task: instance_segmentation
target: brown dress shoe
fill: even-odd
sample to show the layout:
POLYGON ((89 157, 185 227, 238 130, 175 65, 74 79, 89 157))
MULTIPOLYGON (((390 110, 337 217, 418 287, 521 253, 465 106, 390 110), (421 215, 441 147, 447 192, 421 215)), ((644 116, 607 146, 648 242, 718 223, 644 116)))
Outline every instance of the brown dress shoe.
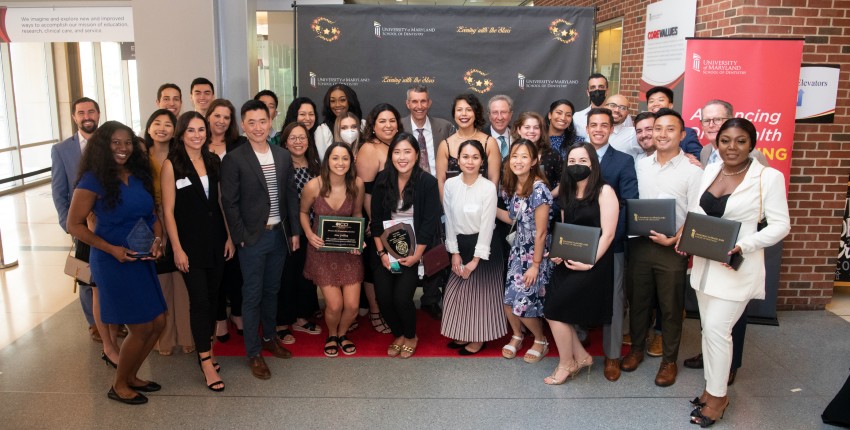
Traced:
POLYGON ((683 365, 688 368, 697 369, 703 369, 704 365, 702 352, 696 355, 683 361, 683 365))
POLYGON ((677 366, 675 362, 671 362, 662 360, 660 367, 655 379, 655 383, 657 386, 664 387, 670 386, 674 384, 676 380, 677 372, 677 366))
POLYGON ((88 329, 90 334, 91 340, 95 342, 102 343, 102 339, 100 335, 96 326, 93 325, 88 327, 90 328, 88 329))
POLYGON ((282 341, 277 337, 271 340, 262 342, 262 348, 267 351, 271 353, 276 357, 286 359, 291 358, 292 354, 289 350, 282 346, 282 341))
POLYGON ((605 360, 604 375, 607 380, 614 382, 618 380, 621 374, 620 363, 620 359, 610 359, 606 358, 605 360))
POLYGON ((663 336, 657 333, 649 344, 647 348, 647 355, 654 357, 661 357, 663 354, 663 336))
POLYGON ((249 358, 249 364, 253 376, 259 379, 265 380, 270 379, 271 375, 270 371, 261 355, 255 357, 249 358))
POLYGON ((640 363, 644 360, 644 356, 643 352, 632 349, 626 356, 622 361, 620 367, 622 371, 631 372, 637 369, 640 363))

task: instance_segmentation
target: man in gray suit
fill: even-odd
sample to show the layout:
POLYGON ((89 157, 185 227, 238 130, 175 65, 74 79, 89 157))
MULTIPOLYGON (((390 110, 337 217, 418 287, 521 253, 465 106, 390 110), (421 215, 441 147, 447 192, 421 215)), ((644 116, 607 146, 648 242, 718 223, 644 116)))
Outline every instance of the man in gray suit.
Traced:
MULTIPOLYGON (((82 152, 88 140, 97 128, 99 121, 99 105, 92 99, 84 97, 72 102, 72 118, 78 130, 74 135, 51 148, 52 170, 52 196, 61 228, 67 233, 67 227, 66 223, 71 199, 77 179, 79 164, 82 152)), ((93 295, 92 286, 79 281, 79 299, 86 319, 89 325, 89 332, 92 339, 97 342, 103 342, 96 326, 93 311, 93 295)), ((88 245, 77 242, 77 258, 88 260, 88 245)))
MULTIPOLYGON (((436 177, 436 156, 438 145, 454 132, 453 127, 449 121, 428 116, 432 101, 429 96, 427 87, 423 85, 414 85, 407 90, 406 105, 411 114, 403 117, 401 123, 404 129, 409 131, 417 138, 420 149, 420 167, 436 177)), ((420 301, 422 310, 435 319, 440 320, 442 316, 440 304, 441 295, 440 286, 445 285, 446 277, 442 272, 426 278, 422 282, 423 293, 420 301)))
POLYGON ((292 353, 285 348, 275 331, 278 293, 288 246, 292 252, 299 248, 300 225, 298 212, 299 208, 290 153, 286 150, 267 143, 271 122, 268 108, 262 101, 250 100, 241 107, 242 126, 249 144, 240 146, 227 154, 221 165, 221 200, 233 242, 239 247, 239 257, 243 278, 243 306, 244 342, 252 374, 259 379, 268 379, 272 376, 261 354, 263 348, 279 358, 290 358, 292 353), (262 326, 262 340, 258 333, 262 326))
MULTIPOLYGON (((702 149, 700 153, 699 160, 703 168, 710 164, 722 161, 717 153, 715 143, 721 125, 727 120, 734 117, 733 106, 728 102, 721 100, 710 100, 701 109, 700 122, 704 133, 708 142, 702 149)), ((753 149, 749 155, 763 165, 769 167, 769 163, 762 152, 757 149, 753 149)))

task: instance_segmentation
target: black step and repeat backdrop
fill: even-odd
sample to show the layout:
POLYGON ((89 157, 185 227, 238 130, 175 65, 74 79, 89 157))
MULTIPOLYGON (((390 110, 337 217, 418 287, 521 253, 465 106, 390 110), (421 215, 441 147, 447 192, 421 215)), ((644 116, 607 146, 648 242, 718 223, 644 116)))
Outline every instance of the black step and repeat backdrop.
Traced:
POLYGON ((414 84, 427 85, 433 101, 430 115, 450 119, 451 102, 457 94, 474 92, 485 106, 488 99, 497 94, 507 94, 515 100, 514 112, 529 110, 547 113, 550 102, 560 98, 570 99, 579 110, 587 106, 586 79, 590 72, 594 29, 594 10, 590 8, 556 7, 443 7, 338 5, 334 6, 298 6, 296 22, 297 30, 298 94, 315 100, 320 111, 327 88, 337 83, 347 84, 357 92, 364 115, 377 103, 388 102, 397 107, 404 117, 408 112, 405 107, 406 90, 414 84))

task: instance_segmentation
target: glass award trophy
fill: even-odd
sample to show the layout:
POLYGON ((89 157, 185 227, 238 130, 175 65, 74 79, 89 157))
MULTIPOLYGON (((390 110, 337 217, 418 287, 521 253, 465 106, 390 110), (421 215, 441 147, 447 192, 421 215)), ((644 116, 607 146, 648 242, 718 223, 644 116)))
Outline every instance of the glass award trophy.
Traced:
POLYGON ((143 218, 140 218, 135 225, 126 238, 127 248, 135 253, 131 257, 140 258, 150 256, 151 252, 151 248, 155 239, 154 234, 143 218))

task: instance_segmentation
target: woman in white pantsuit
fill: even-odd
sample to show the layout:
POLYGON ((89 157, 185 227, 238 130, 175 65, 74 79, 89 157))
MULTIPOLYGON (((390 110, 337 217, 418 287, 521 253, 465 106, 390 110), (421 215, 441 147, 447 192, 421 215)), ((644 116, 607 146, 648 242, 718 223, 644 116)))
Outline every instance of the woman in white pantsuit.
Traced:
POLYGON ((702 395, 692 402, 698 407, 690 414, 692 422, 706 428, 721 418, 729 402, 726 391, 732 356, 731 329, 742 314, 750 299, 763 299, 765 295, 764 249, 782 240, 790 232, 790 226, 784 176, 778 170, 760 165, 747 156, 756 144, 756 129, 750 121, 740 118, 734 118, 725 122, 718 132, 716 144, 723 162, 708 166, 703 175, 700 191, 701 199, 690 207, 690 211, 740 222, 741 226, 736 245, 729 253, 741 253, 745 259, 737 272, 725 264, 694 256, 690 280, 698 298, 702 327, 702 346, 706 387, 702 395), (759 231, 758 224, 765 218, 768 225, 759 231))

